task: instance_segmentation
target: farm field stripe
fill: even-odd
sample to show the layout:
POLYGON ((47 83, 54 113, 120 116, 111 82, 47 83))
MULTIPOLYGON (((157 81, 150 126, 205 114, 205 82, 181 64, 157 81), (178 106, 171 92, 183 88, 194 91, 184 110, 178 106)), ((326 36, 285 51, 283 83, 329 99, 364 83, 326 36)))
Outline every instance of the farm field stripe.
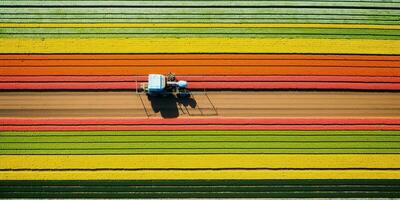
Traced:
POLYGON ((234 33, 230 34, 218 34, 220 33, 212 34, 207 33, 193 34, 160 34, 156 33, 134 34, 114 34, 110 33, 102 34, 84 34, 86 35, 72 33, 52 34, 54 33, 49 34, 45 33, 37 34, 24 33, 20 34, 16 34, 10 33, 10 37, 6 38, 43 38, 44 35, 47 38, 78 38, 82 39, 87 38, 119 38, 123 37, 128 38, 136 38, 136 37, 153 39, 151 38, 218 38, 254 38, 252 39, 260 38, 262 39, 271 38, 308 39, 357 39, 380 40, 395 40, 400 39, 400 36, 386 35, 347 35, 325 34, 327 35, 309 34, 282 34, 265 34, 261 33, 249 34, 238 34, 234 33))
MULTIPOLYGON (((185 14, 194 15, 234 15, 238 16, 259 14, 266 15, 281 15, 285 16, 312 15, 333 15, 356 16, 380 16, 387 17, 399 15, 398 9, 373 9, 341 8, 336 7, 328 9, 324 8, 283 8, 273 8, 263 7, 255 8, 245 7, 239 8, 235 7, 227 8, 218 7, 210 8, 199 7, 195 8, 184 8, 158 7, 160 8, 152 7, 153 8, 145 7, 137 8, 133 7, 129 8, 107 7, 97 7, 84 8, 86 7, 69 8, 55 7, 39 8, 29 7, 31 8, 17 7, 3 7, 0 13, 3 14, 13 14, 22 15, 26 14, 35 15, 71 15, 78 14, 80 15, 85 14, 86 16, 95 15, 119 15, 119 16, 135 14, 142 15, 151 15, 155 16, 164 14, 169 15, 187 15, 185 14)), ((155 22, 150 20, 150 23, 159 23, 160 19, 155 22)), ((109 22, 106 16, 104 22, 109 22)), ((35 20, 30 23, 37 23, 37 19, 35 20)))
POLYGON ((241 142, 245 143, 252 142, 256 143, 271 142, 289 142, 302 142, 306 143, 313 142, 355 142, 400 142, 400 135, 385 135, 385 131, 380 135, 370 134, 366 136, 361 135, 357 135, 357 139, 352 138, 351 131, 347 132, 350 136, 344 134, 340 135, 331 134, 323 135, 297 135, 287 130, 287 135, 268 135, 267 130, 264 135, 256 134, 250 136, 238 134, 228 135, 220 135, 216 133, 208 135, 206 130, 203 134, 191 135, 173 135, 172 133, 161 135, 152 135, 142 131, 142 135, 127 135, 125 134, 119 135, 117 131, 114 135, 104 135, 100 138, 96 135, 85 135, 85 133, 74 135, 63 134, 53 135, 45 135, 30 133, 25 133, 25 135, 17 134, 1 134, 2 137, 0 143, 24 144, 39 143, 121 143, 160 143, 164 142, 169 143, 212 143, 216 142, 227 143, 241 142))
POLYGON ((109 1, 102 1, 98 0, 94 2, 88 1, 23 1, 24 0, 17 1, 13 1, 5 0, 0 3, 0 6, 15 7, 21 6, 22 7, 29 7, 33 6, 38 7, 44 7, 48 6, 55 7, 99 7, 103 6, 126 7, 197 7, 260 7, 324 7, 328 8, 333 7, 340 7, 344 5, 351 7, 369 8, 372 7, 377 9, 380 8, 391 8, 400 6, 399 2, 381 2, 377 1, 373 2, 363 1, 354 2, 351 4, 343 4, 347 1, 275 1, 272 2, 268 1, 245 1, 247 2, 239 1, 186 1, 182 2, 176 1, 109 1))
POLYGON ((328 153, 332 154, 337 153, 375 153, 399 153, 400 149, 398 148, 400 142, 397 136, 358 136, 358 139, 349 140, 346 136, 299 136, 305 139, 299 139, 295 135, 289 136, 250 136, 254 139, 247 139, 238 135, 229 137, 219 136, 227 141, 223 141, 210 137, 194 136, 196 137, 174 136, 176 137, 166 136, 161 140, 156 137, 146 136, 119 136, 103 136, 110 141, 97 140, 92 137, 88 137, 72 136, 73 138, 66 136, 11 136, 3 135, 0 143, 1 149, 0 154, 5 155, 21 155, 25 154, 32 155, 36 154, 45 155, 61 155, 65 154, 69 155, 78 154, 92 155, 105 154, 134 154, 138 155, 143 154, 274 154, 278 153, 283 154, 303 153, 320 154, 328 153), (142 139, 146 137, 152 140, 142 139), (18 142, 23 139, 25 142, 18 142), (175 139, 180 137, 185 139, 175 139), (259 141, 252 140, 257 138, 259 141), (294 139, 286 139, 291 137, 294 139))
MULTIPOLYGON (((351 14, 347 15, 341 15, 333 16, 329 14, 318 16, 310 14, 303 14, 287 15, 285 12, 280 15, 270 14, 262 16, 258 15, 240 15, 239 18, 231 15, 239 15, 237 14, 230 14, 231 16, 226 17, 220 16, 220 14, 213 15, 195 14, 194 16, 178 15, 173 16, 169 14, 163 15, 141 15, 137 16, 130 14, 125 15, 104 13, 97 14, 93 17, 89 17, 85 16, 81 17, 74 15, 77 13, 73 13, 71 18, 71 14, 63 15, 59 15, 49 14, 53 16, 34 17, 24 16, 23 18, 11 16, 0 18, 0 23, 126 23, 127 20, 133 23, 152 23, 156 21, 158 23, 260 23, 271 24, 275 23, 296 24, 301 24, 305 23, 314 24, 356 24, 379 25, 400 25, 395 15, 382 15, 378 14, 366 15, 360 14, 355 16, 351 14)), ((107 8, 103 8, 98 12, 103 12, 107 8)), ((37 10, 33 11, 27 11, 30 12, 37 12, 37 10)), ((139 12, 144 12, 141 8, 139 12)), ((386 12, 389 10, 385 10, 382 12, 386 12)), ((25 13, 29 15, 33 13, 25 13)))
MULTIPOLYGON (((318 89, 325 90, 340 89, 363 90, 400 90, 400 84, 394 83, 331 83, 309 82, 224 82, 220 83, 212 82, 191 82, 188 89, 195 90, 200 90, 207 89, 211 90, 242 89, 257 89, 261 90, 268 89, 318 89)), ((123 82, 105 83, 79 83, 69 82, 67 83, 0 83, 0 90, 76 90, 102 90, 106 89, 129 90, 134 90, 141 87, 136 82, 130 83, 123 82)))
POLYGON ((350 60, 297 60, 293 59, 289 60, 257 60, 245 59, 241 60, 237 59, 227 60, 204 60, 206 59, 185 60, 181 59, 177 60, 121 60, 83 60, 81 59, 73 60, 12 60, 6 59, 8 60, 1 60, 1 66, 8 67, 57 67, 61 68, 76 67, 129 67, 133 68, 154 67, 168 66, 169 67, 226 67, 252 67, 261 66, 266 68, 269 67, 310 67, 308 68, 317 67, 344 67, 385 68, 400 68, 400 61, 392 61, 350 60))
POLYGON ((400 66, 398 62, 399 56, 385 56, 313 55, 249 55, 246 57, 239 55, 178 55, 175 54, 171 55, 64 55, 0 55, 1 63, 0 72, 5 75, 119 75, 146 75, 149 73, 168 73, 163 65, 169 65, 168 70, 173 71, 179 74, 196 75, 213 75, 217 74, 222 75, 256 75, 257 72, 260 75, 336 75, 395 76, 400 73, 396 71, 398 66, 400 66))
POLYGON ((100 170, 98 171, 41 171, 39 172, 26 170, 28 171, 16 171, 0 172, 0 176, 2 180, 143 180, 166 179, 172 180, 191 179, 206 179, 210 180, 223 179, 259 179, 280 179, 278 180, 287 179, 400 179, 400 170, 220 170, 202 170, 198 171, 174 170, 159 170, 127 171, 100 170))
POLYGON ((69 132, 57 131, 33 132, 18 132, 12 131, 10 132, 1 132, 0 135, 7 136, 35 137, 38 136, 38 137, 43 136, 43 137, 50 136, 112 136, 160 136, 164 137, 171 136, 186 136, 190 137, 201 136, 239 136, 241 135, 254 137, 259 136, 328 136, 361 136, 363 135, 367 137, 372 136, 398 136, 400 132, 396 131, 176 131, 172 132, 168 131, 73 131, 69 132))
POLYGON ((255 169, 259 168, 282 169, 310 169, 314 168, 321 169, 367 168, 376 169, 395 169, 400 168, 400 155, 394 154, 372 155, 347 154, 339 155, 292 155, 288 154, 274 155, 226 155, 76 155, 72 156, 58 155, 0 155, 1 164, 0 169, 2 171, 46 169, 51 170, 64 169, 68 170, 85 169, 113 169, 117 170, 130 169, 198 169, 251 168, 255 169), (113 160, 113 162, 105 162, 109 160, 113 160))
POLYGON ((230 66, 206 66, 202 67, 192 66, 166 67, 162 66, 148 67, 128 67, 130 66, 118 67, 107 66, 101 67, 97 66, 89 67, 77 67, 73 66, 65 67, 43 67, 39 66, 35 67, 2 67, 0 69, 0 74, 5 75, 28 75, 26 76, 39 75, 41 76, 46 75, 54 76, 63 75, 87 75, 85 76, 96 75, 98 76, 103 75, 130 75, 134 76, 139 75, 147 75, 151 73, 167 74, 172 71, 181 75, 201 75, 205 76, 212 75, 260 75, 283 76, 400 76, 400 68, 368 67, 353 67, 349 66, 345 67, 326 67, 282 66, 238 66, 234 67, 230 66))
POLYGON ((349 29, 400 29, 400 25, 390 25, 356 24, 282 24, 276 23, 272 24, 262 23, 0 23, 0 28, 326 28, 349 29))
POLYGON ((356 130, 354 131, 363 130, 371 131, 374 130, 381 130, 396 131, 400 130, 400 125, 173 125, 175 126, 169 125, 99 125, 84 125, 76 126, 54 125, 42 125, 38 126, 22 125, 9 125, 5 126, 1 126, 0 131, 130 131, 134 130, 141 131, 153 130, 157 131, 170 131, 193 130, 300 130, 298 131, 306 130, 310 131, 331 130, 356 130))
MULTIPOLYGON (((0 100, 2 109, 1 116, 23 119, 38 118, 80 119, 129 119, 133 118, 140 119, 157 119, 166 118, 161 124, 178 117, 178 119, 198 119, 202 118, 206 120, 220 118, 237 119, 236 117, 252 118, 270 116, 271 118, 290 117, 322 118, 329 117, 345 119, 353 118, 360 119, 369 119, 373 117, 396 118, 399 114, 399 93, 344 92, 319 91, 307 92, 273 91, 263 92, 226 91, 222 92, 210 91, 206 93, 203 91, 191 93, 194 97, 180 103, 173 97, 168 99, 171 103, 166 106, 157 103, 157 99, 147 98, 145 94, 138 94, 133 91, 88 91, 84 92, 78 91, 49 91, 44 93, 38 92, 14 92, 2 92, 0 100), (162 112, 153 109, 152 102, 161 105, 162 112), (248 99, 253 99, 254 104, 248 104, 248 99), (196 103, 200 106, 194 106, 194 99, 196 103), (171 116, 168 111, 173 111, 171 116), (297 110, 293 114, 293 109, 297 110)), ((249 120, 250 125, 255 123, 249 120)))
POLYGON ((17 118, 4 118, 0 118, 0 124, 5 125, 111 125, 115 124, 122 125, 217 125, 221 124, 228 125, 371 125, 375 124, 386 125, 400 125, 400 118, 394 117, 345 117, 341 118, 335 117, 330 118, 326 117, 315 118, 309 117, 275 117, 277 118, 269 117, 221 117, 217 118, 213 117, 203 118, 177 118, 173 119, 153 118, 100 118, 96 119, 90 118, 17 118))
POLYGON ((311 155, 326 155, 341 154, 374 155, 379 154, 383 155, 388 154, 400 154, 400 149, 396 148, 319 148, 279 148, 249 149, 229 148, 220 149, 222 148, 198 149, 133 149, 135 148, 127 149, 120 149, 116 148, 112 149, 107 149, 102 149, 10 149, 1 150, 1 155, 201 155, 205 154, 214 155, 254 155, 274 155, 289 154, 296 155, 300 154, 311 155))
POLYGON ((30 186, 35 187, 48 186, 73 187, 78 185, 83 187, 98 186, 109 186, 113 187, 124 186, 130 186, 145 187, 152 186, 161 187, 165 186, 188 187, 214 187, 212 186, 221 187, 241 187, 252 186, 256 187, 259 186, 264 187, 273 186, 271 187, 281 186, 286 187, 291 186, 295 187, 298 186, 302 187, 329 186, 337 186, 336 189, 341 190, 346 188, 342 188, 350 185, 359 186, 372 187, 377 186, 376 189, 381 186, 385 186, 394 187, 399 186, 399 180, 395 179, 388 179, 384 180, 374 179, 338 179, 334 180, 328 179, 319 179, 297 180, 270 180, 266 179, 260 180, 233 180, 227 179, 207 181, 191 179, 172 180, 153 179, 155 180, 116 180, 112 181, 104 180, 90 180, 84 181, 58 180, 42 181, 38 180, 34 181, 21 181, 17 180, 13 181, 12 180, 0 182, 0 187, 9 186, 11 187, 16 186, 30 186))
MULTIPOLYGON (((203 82, 338 82, 361 83, 400 83, 400 77, 381 77, 377 76, 373 77, 359 76, 211 76, 183 76, 177 75, 177 79, 189 81, 192 83, 203 82)), ((1 75, 0 83, 59 83, 57 82, 67 83, 81 82, 88 83, 96 83, 103 82, 109 83, 120 82, 129 83, 138 81, 138 83, 147 81, 148 77, 146 76, 112 76, 108 75, 100 76, 13 76, 1 75)))
POLYGON ((337 180, 321 179, 289 180, 284 180, 140 180, 116 180, 112 181, 88 180, 84 181, 80 180, 59 181, 55 180, 43 181, 39 180, 29 181, 25 180, 3 181, 0 187, 3 197, 26 198, 50 197, 57 198, 77 197, 82 198, 96 197, 105 198, 128 198, 135 194, 135 197, 148 198, 162 197, 179 198, 183 198, 206 197, 211 198, 232 197, 236 198, 251 197, 274 197, 278 198, 287 197, 309 197, 319 198, 323 197, 327 198, 340 197, 376 197, 383 198, 396 197, 398 189, 398 180, 388 179, 381 180, 369 179, 347 179, 337 180))
POLYGON ((41 150, 50 152, 60 150, 85 150, 89 152, 92 150, 111 150, 115 149, 120 150, 127 149, 135 149, 139 150, 146 149, 158 149, 158 151, 162 152, 169 149, 197 149, 200 153, 202 149, 241 149, 244 154, 247 149, 313 149, 311 148, 320 149, 396 149, 400 145, 400 141, 386 142, 376 142, 372 141, 356 142, 347 143, 342 141, 336 142, 329 141, 323 142, 304 142, 306 141, 297 142, 293 141, 289 142, 277 142, 273 141, 257 142, 248 143, 235 141, 219 142, 195 142, 191 141, 185 142, 169 142, 155 141, 153 142, 121 143, 106 143, 102 142, 96 143, 74 142, 67 145, 64 143, 11 143, 0 143, 1 150, 41 150))
POLYGON ((195 89, 199 89, 203 88, 210 89, 328 89, 326 90, 335 89, 342 89, 365 90, 400 90, 400 84, 390 83, 366 83, 368 84, 362 83, 330 83, 308 82, 275 82, 277 83, 271 82, 266 83, 264 82, 229 82, 229 84, 223 83, 217 83, 204 82, 200 83, 191 83, 189 87, 195 89))
POLYGON ((0 53, 227 53, 231 52, 240 53, 326 53, 349 54, 400 54, 400 49, 396 47, 400 46, 400 41, 396 40, 366 40, 354 39, 350 40, 344 39, 294 39, 272 38, 268 39, 260 38, 87 38, 83 39, 77 38, 73 39, 57 38, 49 38, 44 40, 37 38, 1 38, 0 53))
POLYGON ((400 61, 400 55, 341 55, 327 54, 323 55, 319 54, 248 54, 250 53, 242 54, 188 54, 183 54, 0 54, 0 60, 318 60, 325 61, 323 60, 362 61, 400 61))
POLYGON ((243 38, 303 38, 319 38, 328 39, 326 38, 338 39, 342 38, 349 39, 399 39, 400 35, 399 31, 395 29, 337 29, 293 28, 1 28, 1 38, 59 38, 85 38, 102 37, 115 38, 127 36, 133 38, 137 37, 156 38, 186 37, 191 38, 213 37, 222 38, 226 37, 243 38))

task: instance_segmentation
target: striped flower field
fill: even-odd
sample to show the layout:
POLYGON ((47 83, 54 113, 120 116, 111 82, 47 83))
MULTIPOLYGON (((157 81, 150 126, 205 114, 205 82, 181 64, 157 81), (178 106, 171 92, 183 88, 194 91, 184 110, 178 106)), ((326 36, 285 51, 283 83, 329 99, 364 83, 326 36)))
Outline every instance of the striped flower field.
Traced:
POLYGON ((0 5, 0 198, 268 198, 400 198, 400 0, 184 0, 180 1, 160 0, 1 0, 0 5), (192 94, 190 99, 181 99, 173 97, 151 98, 137 91, 150 73, 164 74, 175 72, 179 80, 187 80, 192 94))

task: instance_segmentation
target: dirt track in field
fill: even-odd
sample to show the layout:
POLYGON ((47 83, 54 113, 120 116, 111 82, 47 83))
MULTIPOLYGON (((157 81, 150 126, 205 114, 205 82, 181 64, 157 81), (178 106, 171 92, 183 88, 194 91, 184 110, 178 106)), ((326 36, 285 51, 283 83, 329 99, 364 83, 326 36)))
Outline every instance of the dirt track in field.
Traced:
POLYGON ((224 117, 256 117, 260 116, 267 117, 313 117, 324 116, 341 117, 348 116, 361 117, 365 116, 372 117, 400 117, 400 93, 376 93, 354 92, 220 92, 196 93, 190 100, 180 101, 171 97, 150 99, 144 94, 139 95, 134 92, 0 92, 0 117, 148 117, 162 116, 166 118, 183 117, 219 116, 224 117))

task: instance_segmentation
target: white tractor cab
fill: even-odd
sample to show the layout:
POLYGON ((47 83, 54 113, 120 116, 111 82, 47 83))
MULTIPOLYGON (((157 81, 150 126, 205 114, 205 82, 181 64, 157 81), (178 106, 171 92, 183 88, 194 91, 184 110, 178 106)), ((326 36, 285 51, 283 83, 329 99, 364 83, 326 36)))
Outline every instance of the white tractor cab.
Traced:
POLYGON ((142 83, 142 88, 146 93, 147 94, 151 96, 160 96, 175 95, 182 98, 184 97, 188 97, 190 96, 190 92, 187 88, 188 85, 186 81, 180 80, 182 81, 177 81, 176 78, 175 74, 171 73, 170 73, 165 76, 160 74, 149 74, 148 77, 148 82, 143 84, 142 83))

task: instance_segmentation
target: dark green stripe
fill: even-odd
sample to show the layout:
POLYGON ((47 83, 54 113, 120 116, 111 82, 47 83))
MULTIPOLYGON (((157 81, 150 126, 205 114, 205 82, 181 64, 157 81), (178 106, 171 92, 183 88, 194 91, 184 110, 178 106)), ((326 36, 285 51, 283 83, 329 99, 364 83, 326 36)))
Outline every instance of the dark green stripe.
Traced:
POLYGON ((136 181, 132 180, 124 181, 19 181, 4 181, 0 182, 0 197, 5 198, 15 197, 20 198, 74 198, 72 197, 87 198, 95 197, 104 198, 163 198, 167 197, 178 198, 185 198, 206 197, 210 198, 225 197, 274 197, 278 198, 295 197, 313 197, 317 198, 326 197, 330 198, 347 197, 354 197, 358 198, 367 197, 378 197, 382 198, 397 197, 399 194, 400 180, 369 180, 364 180, 148 180, 136 181))
POLYGON ((196 193, 192 192, 168 192, 170 193, 162 192, 98 192, 80 192, 74 193, 70 192, 60 193, 62 192, 52 193, 16 193, 8 192, 2 193, 0 197, 7 198, 127 198, 131 199, 150 198, 398 198, 400 194, 399 192, 366 192, 362 191, 346 192, 319 192, 321 191, 313 192, 261 192, 257 193, 247 192, 213 192, 200 192, 196 193))
POLYGON ((127 198, 131 199, 154 198, 398 198, 400 194, 399 192, 365 192, 361 191, 349 192, 321 192, 267 192, 263 193, 237 192, 207 192, 195 193, 173 192, 169 193, 161 192, 136 193, 124 192, 106 192, 92 193, 82 192, 74 193, 70 192, 62 193, 10 193, 12 192, 2 193, 0 197, 5 198, 103 198, 127 198))
POLYGON ((81 186, 77 187, 71 186, 49 186, 45 187, 41 186, 10 186, 0 187, 0 192, 19 192, 23 193, 30 192, 179 192, 183 191, 188 192, 211 192, 209 191, 218 192, 261 192, 270 191, 283 192, 306 191, 360 191, 370 192, 377 191, 387 192, 394 191, 400 191, 400 186, 384 185, 385 186, 369 185, 350 185, 318 186, 298 186, 288 185, 279 187, 275 186, 201 186, 134 186, 130 187, 118 186, 81 186))

